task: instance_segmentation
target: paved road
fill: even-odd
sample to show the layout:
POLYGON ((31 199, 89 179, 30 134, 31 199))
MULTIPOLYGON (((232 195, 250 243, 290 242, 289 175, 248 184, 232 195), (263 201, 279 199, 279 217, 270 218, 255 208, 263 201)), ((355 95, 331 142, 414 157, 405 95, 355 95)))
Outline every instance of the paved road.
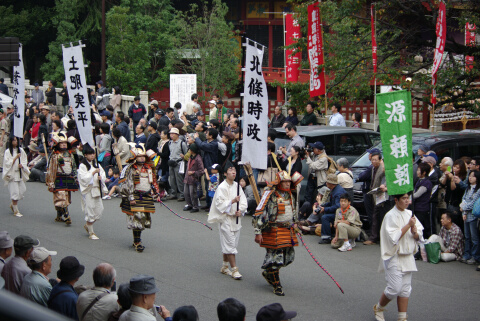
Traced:
MULTIPOLYGON (((287 309, 298 310, 298 320, 373 320, 372 307, 378 300, 385 286, 384 275, 377 272, 379 260, 379 247, 358 245, 352 252, 341 253, 325 245, 318 245, 316 236, 304 236, 311 251, 343 287, 345 294, 341 293, 333 282, 313 261, 303 247, 297 248, 295 262, 280 272, 286 296, 282 297, 275 296, 260 274, 264 251, 253 240, 254 236, 249 217, 244 218, 237 262, 244 279, 237 281, 219 273, 222 262, 217 225, 211 231, 200 224, 179 219, 159 204, 153 219, 153 227, 142 234, 146 249, 144 253, 136 253, 131 246, 132 236, 125 223, 125 216, 119 209, 120 199, 104 201, 105 211, 102 220, 95 224, 95 231, 101 240, 95 241, 89 240, 84 229, 79 192, 73 193, 73 204, 69 208, 74 222, 70 227, 54 222, 55 213, 52 202, 52 195, 41 183, 27 183, 26 197, 18 206, 24 218, 15 218, 8 208, 9 202, 8 189, 4 186, 0 186, 0 229, 9 231, 12 236, 27 234, 40 240, 43 246, 59 252, 54 261, 53 277, 61 258, 68 255, 75 255, 86 268, 86 272, 78 284, 92 285, 92 269, 100 262, 110 262, 117 269, 117 284, 128 281, 134 275, 140 273, 154 275, 160 290, 156 303, 164 305, 171 311, 182 305, 195 305, 202 320, 216 320, 216 305, 226 297, 235 297, 247 306, 247 320, 255 320, 256 311, 265 304, 279 302, 287 309)), ((475 272, 475 267, 455 262, 434 265, 419 261, 417 265, 419 270, 413 277, 413 290, 409 310, 410 320, 478 320, 480 312, 480 272, 475 272)), ((182 212, 183 204, 170 200, 166 204, 182 215, 206 221, 206 213, 194 213, 182 212)), ((396 320, 396 305, 391 303, 386 313, 387 320, 396 320)))

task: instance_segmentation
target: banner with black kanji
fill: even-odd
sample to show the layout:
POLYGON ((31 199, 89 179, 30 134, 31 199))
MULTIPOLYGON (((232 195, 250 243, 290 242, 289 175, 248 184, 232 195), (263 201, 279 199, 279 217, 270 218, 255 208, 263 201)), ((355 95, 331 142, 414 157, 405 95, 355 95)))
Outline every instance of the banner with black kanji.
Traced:
POLYGON ((243 146, 241 162, 244 164, 249 162, 253 168, 267 170, 267 145, 268 123, 268 95, 265 81, 262 70, 262 65, 264 50, 265 47, 261 46, 261 50, 257 48, 257 43, 253 42, 247 38, 246 53, 245 74, 243 116, 243 146))
POLYGON ((70 104, 73 108, 76 123, 82 143, 83 145, 87 143, 93 148, 95 146, 92 133, 92 129, 90 105, 87 92, 85 72, 85 67, 83 61, 82 45, 67 47, 62 46, 63 52, 63 61, 68 92, 70 99, 70 104))
POLYGON ((24 127, 25 105, 25 77, 23 60, 22 49, 22 44, 20 44, 19 49, 19 65, 14 67, 13 74, 13 83, 14 87, 13 92, 14 119, 14 136, 19 138, 23 138, 24 134, 24 127))

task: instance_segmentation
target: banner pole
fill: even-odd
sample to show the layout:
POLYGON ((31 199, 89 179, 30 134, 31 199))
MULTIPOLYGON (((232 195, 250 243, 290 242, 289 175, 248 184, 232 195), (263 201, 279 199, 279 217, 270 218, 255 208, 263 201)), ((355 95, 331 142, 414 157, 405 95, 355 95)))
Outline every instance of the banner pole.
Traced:
POLYGON ((374 106, 373 123, 373 131, 376 131, 376 99, 377 95, 376 88, 377 87, 376 80, 376 74, 374 77, 374 106))
MULTIPOLYGON (((328 125, 327 116, 328 105, 327 100, 327 88, 326 81, 325 62, 324 52, 325 50, 323 32, 323 21, 320 14, 320 17, 321 21, 320 21, 322 37, 323 41, 322 42, 323 47, 322 48, 322 58, 324 63, 323 70, 324 68, 324 73, 325 93, 325 113, 324 111, 325 119, 325 124, 328 125)), ((321 12, 320 8, 321 4, 321 0, 319 2, 319 13, 322 13, 321 12)))
POLYGON ((287 101, 287 86, 286 88, 287 80, 287 74, 286 55, 286 47, 285 49, 286 43, 286 14, 287 13, 283 12, 283 31, 284 49, 284 86, 285 84, 284 93, 284 105, 287 101))

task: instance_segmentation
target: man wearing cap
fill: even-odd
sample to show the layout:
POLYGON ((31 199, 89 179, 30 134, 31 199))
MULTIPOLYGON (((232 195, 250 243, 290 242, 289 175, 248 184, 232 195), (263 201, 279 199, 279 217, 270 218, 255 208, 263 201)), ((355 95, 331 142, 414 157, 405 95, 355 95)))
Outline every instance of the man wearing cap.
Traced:
POLYGON ((60 261, 60 268, 57 272, 57 277, 62 281, 55 285, 52 290, 47 304, 48 308, 68 317, 75 320, 79 320, 77 312, 76 305, 78 299, 78 295, 73 287, 78 281, 80 277, 84 274, 85 266, 80 264, 77 258, 73 256, 67 256, 60 261))
POLYGON ((216 106, 216 101, 212 99, 208 102, 209 108, 209 119, 217 119, 218 117, 218 110, 216 106))
POLYGON ((218 187, 215 193, 210 210, 208 220, 209 223, 219 223, 220 240, 223 258, 223 264, 220 272, 237 280, 241 280, 242 276, 239 272, 236 262, 237 249, 240 235, 241 223, 241 218, 247 210, 248 206, 247 200, 242 188, 237 189, 238 183, 234 181, 236 174, 235 166, 231 163, 227 162, 223 169, 225 179, 218 187), (232 270, 229 269, 229 263, 232 270))
POLYGON ((31 182, 38 181, 42 183, 45 183, 45 176, 47 161, 45 153, 43 144, 37 147, 38 151, 38 155, 27 165, 30 169, 30 173, 28 182, 31 182))
POLYGON ((49 81, 47 90, 45 91, 45 95, 47 98, 46 102, 47 102, 48 105, 52 105, 55 106, 56 104, 56 91, 52 81, 49 81))
POLYGON ((141 97, 137 96, 134 99, 134 103, 129 107, 128 111, 128 115, 132 121, 133 123, 133 128, 136 128, 140 120, 144 117, 147 112, 145 107, 144 105, 140 103, 140 98, 141 97))
POLYGON ((269 284, 273 286, 273 294, 280 296, 284 296, 283 288, 280 282, 279 273, 280 269, 287 266, 293 262, 295 255, 294 246, 298 246, 298 242, 294 228, 297 221, 297 200, 291 191, 296 191, 299 184, 303 178, 299 173, 294 173, 294 182, 292 182, 292 178, 289 173, 285 171, 277 173, 276 181, 272 183, 273 187, 267 187, 257 208, 253 220, 253 225, 255 228, 255 242, 266 249, 266 253, 262 267, 263 270, 262 275, 269 284))
POLYGON ((111 292, 111 289, 114 284, 116 276, 116 271, 113 266, 107 263, 102 263, 97 265, 93 272, 94 288, 86 290, 79 295, 76 305, 79 320, 100 321, 108 320, 110 314, 118 311, 119 307, 117 303, 117 294, 111 292))
POLYGON ((217 120, 220 122, 223 122, 224 116, 227 115, 228 112, 228 108, 225 107, 223 101, 219 99, 216 104, 218 109, 218 116, 217 120))
POLYGON ((100 112, 100 115, 102 119, 103 123, 107 123, 110 127, 112 124, 112 120, 110 119, 112 116, 111 112, 106 109, 105 109, 100 112))
POLYGON ((174 199, 178 198, 178 201, 184 201, 184 186, 183 182, 184 178, 184 174, 179 173, 180 162, 183 162, 183 157, 181 156, 186 154, 188 150, 186 144, 180 138, 180 132, 178 128, 172 128, 169 133, 171 139, 168 144, 169 144, 170 154, 168 163, 169 167, 169 182, 171 187, 171 191, 170 195, 166 198, 167 200, 174 199))
MULTIPOLYGON (((130 279, 129 288, 130 295, 132 299, 132 304, 129 310, 123 313, 119 319, 119 321, 156 321, 157 311, 154 307, 156 297, 156 293, 160 291, 156 286, 154 277, 146 275, 138 275, 130 279)), ((159 315, 166 321, 171 321, 170 313, 164 306, 160 306, 159 315)))
POLYGON ((5 280, 5 289, 10 291, 16 294, 20 294, 21 285, 25 276, 31 273, 31 269, 28 267, 27 262, 33 250, 33 247, 39 245, 39 241, 31 238, 30 236, 20 235, 15 238, 14 242, 15 256, 11 260, 6 263, 4 267, 1 275, 5 280))
POLYGON ((35 87, 33 91, 32 92, 32 97, 33 101, 40 105, 40 103, 44 103, 44 95, 42 90, 40 90, 39 85, 39 83, 34 83, 34 87, 35 87))
POLYGON ((100 112, 100 111, 104 110, 109 103, 110 96, 107 88, 103 86, 103 80, 102 82, 101 80, 96 82, 97 90, 96 102, 98 111, 100 112))
POLYGON ((154 114, 154 117, 149 121, 155 121, 157 124, 157 129, 160 123, 161 118, 164 116, 164 111, 160 109, 157 109, 154 114))
POLYGON ((46 120, 47 129, 49 133, 52 132, 52 119, 50 111, 50 107, 47 105, 44 104, 39 106, 40 112, 45 116, 46 120))
POLYGON ((326 185, 330 191, 330 201, 326 203, 320 204, 317 211, 311 214, 307 220, 309 225, 315 225, 320 219, 321 225, 321 238, 318 244, 328 244, 332 241, 332 237, 330 224, 333 224, 335 219, 335 214, 338 208, 340 208, 340 197, 347 192, 338 184, 338 180, 336 175, 332 173, 327 174, 326 185))
POLYGON ((151 213, 155 212, 154 198, 158 200, 160 191, 157 182, 156 171, 150 157, 147 157, 147 152, 142 145, 132 149, 134 157, 130 158, 129 163, 122 173, 119 180, 120 185, 117 189, 119 189, 122 196, 122 201, 120 205, 121 209, 127 216, 127 228, 133 230, 133 246, 137 252, 142 252, 146 248, 142 245, 141 238, 141 233, 146 228, 151 228, 151 213))
POLYGON ((146 119, 149 121, 153 119, 155 114, 156 110, 158 110, 158 101, 156 100, 152 100, 149 104, 150 108, 149 109, 148 114, 146 119))
POLYGON ((327 156, 324 150, 325 148, 322 142, 316 142, 314 143, 310 143, 307 145, 313 148, 313 152, 309 153, 305 153, 307 157, 306 162, 309 168, 309 172, 306 191, 304 200, 313 203, 315 196, 315 192, 319 186, 320 187, 325 184, 327 175, 327 170, 329 166, 327 156))
POLYGON ((14 242, 9 235, 7 231, 0 231, 0 276, 1 274, 5 264, 5 260, 11 256, 13 250, 13 246, 14 242))
POLYGON ((30 274, 26 275, 21 286, 20 295, 28 299, 46 307, 52 289, 52 285, 49 281, 48 276, 52 269, 52 256, 58 255, 56 251, 50 251, 43 247, 35 247, 29 258, 28 263, 32 271, 30 274))
POLYGON ((146 151, 151 150, 157 154, 158 154, 158 143, 161 139, 159 134, 157 132, 157 124, 154 120, 150 120, 147 126, 147 130, 149 134, 146 140, 145 149, 148 150, 146 151))
POLYGON ((78 191, 77 168, 76 163, 71 151, 71 147, 64 133, 60 133, 53 136, 52 135, 53 149, 49 159, 46 177, 46 182, 49 191, 53 193, 53 200, 57 215, 54 222, 63 222, 69 225, 72 223, 68 208, 71 203, 71 191, 78 191))
POLYGON ((258 312, 256 316, 256 321, 284 321, 292 319, 297 316, 297 311, 285 311, 280 303, 274 303, 265 306, 261 308, 258 312))

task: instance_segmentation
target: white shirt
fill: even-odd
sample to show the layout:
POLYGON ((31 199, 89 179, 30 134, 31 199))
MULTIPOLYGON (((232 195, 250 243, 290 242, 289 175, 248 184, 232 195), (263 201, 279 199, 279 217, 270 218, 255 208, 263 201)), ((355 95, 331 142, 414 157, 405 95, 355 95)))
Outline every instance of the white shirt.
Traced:
POLYGON ((343 117, 340 113, 337 112, 330 116, 329 121, 329 126, 339 126, 346 127, 346 125, 345 121, 343 117))
MULTIPOLYGON (((231 201, 237 196, 237 182, 234 182, 230 185, 225 179, 218 187, 213 198, 208 219, 208 223, 225 223, 229 225, 232 231, 237 231, 241 229, 241 218, 240 216, 237 225, 235 213, 237 210, 237 204, 232 205, 231 201)), ((239 209, 241 213, 245 213, 248 207, 246 198, 242 188, 240 188, 240 200, 239 209)))

